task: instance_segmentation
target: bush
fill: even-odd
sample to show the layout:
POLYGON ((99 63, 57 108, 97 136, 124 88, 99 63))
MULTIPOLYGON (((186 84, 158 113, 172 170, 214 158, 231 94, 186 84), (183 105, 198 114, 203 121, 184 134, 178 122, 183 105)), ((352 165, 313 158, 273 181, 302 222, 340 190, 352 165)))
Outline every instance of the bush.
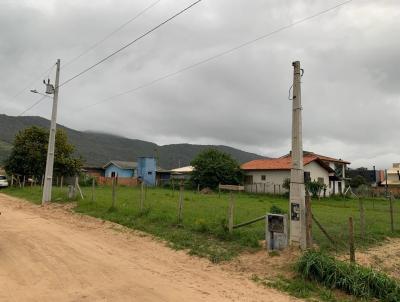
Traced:
POLYGON ((400 285, 394 280, 389 277, 385 274, 356 264, 351 264, 337 260, 332 257, 320 252, 312 251, 306 251, 299 260, 296 266, 297 270, 301 275, 304 278, 319 282, 330 288, 336 288, 358 297, 370 299, 375 298, 385 301, 390 302, 400 301, 400 285))
POLYGON ((270 213, 273 214, 284 214, 286 213, 285 210, 284 210, 281 208, 275 205, 272 205, 270 208, 270 213))

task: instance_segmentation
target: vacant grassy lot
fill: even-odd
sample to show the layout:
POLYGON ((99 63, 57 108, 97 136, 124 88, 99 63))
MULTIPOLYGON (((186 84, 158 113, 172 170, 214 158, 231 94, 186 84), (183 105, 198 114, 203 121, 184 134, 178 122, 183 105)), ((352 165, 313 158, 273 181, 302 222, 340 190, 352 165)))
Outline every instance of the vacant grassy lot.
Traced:
MULTIPOLYGON (((184 191, 183 221, 182 225, 177 225, 178 197, 179 192, 168 189, 152 188, 147 189, 144 212, 139 210, 140 198, 140 188, 123 187, 119 186, 116 191, 116 208, 111 208, 112 196, 110 187, 96 187, 95 194, 95 201, 91 202, 91 188, 82 188, 85 196, 84 201, 79 198, 75 211, 121 224, 128 227, 144 231, 166 240, 175 249, 187 249, 193 254, 206 257, 215 262, 229 259, 241 252, 255 250, 260 248, 259 240, 264 239, 265 225, 263 221, 235 230, 232 235, 227 232, 225 227, 227 216, 229 194, 222 194, 220 198, 218 194, 204 195, 189 191, 184 191)), ((363 239, 360 234, 359 223, 359 201, 355 199, 329 198, 312 201, 313 214, 338 243, 333 246, 322 233, 314 223, 313 228, 314 241, 323 249, 335 249, 342 250, 346 249, 348 234, 348 217, 352 216, 355 222, 356 242, 357 248, 363 248, 382 242, 387 236, 400 237, 400 207, 395 200, 395 233, 390 232, 389 202, 384 199, 364 199, 366 222, 366 235, 363 239)), ((235 223, 244 222, 263 215, 274 205, 288 211, 288 199, 280 196, 271 196, 240 193, 236 195, 235 223)), ((25 189, 11 188, 1 191, 14 196, 24 198, 40 204, 41 196, 41 190, 37 187, 26 187, 25 189)), ((66 188, 53 188, 53 200, 59 202, 66 201, 66 188)))

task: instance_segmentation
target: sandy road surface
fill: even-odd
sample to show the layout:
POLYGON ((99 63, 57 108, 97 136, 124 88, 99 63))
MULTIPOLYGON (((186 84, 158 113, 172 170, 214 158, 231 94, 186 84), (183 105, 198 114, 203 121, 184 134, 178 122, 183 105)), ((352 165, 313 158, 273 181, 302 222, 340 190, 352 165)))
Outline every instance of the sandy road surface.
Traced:
POLYGON ((260 287, 238 273, 224 271, 221 266, 213 265, 207 261, 168 249, 163 243, 116 225, 82 215, 72 213, 57 205, 40 207, 0 194, 0 273, 0 301, 157 301, 294 301, 294 299, 273 290, 260 287))

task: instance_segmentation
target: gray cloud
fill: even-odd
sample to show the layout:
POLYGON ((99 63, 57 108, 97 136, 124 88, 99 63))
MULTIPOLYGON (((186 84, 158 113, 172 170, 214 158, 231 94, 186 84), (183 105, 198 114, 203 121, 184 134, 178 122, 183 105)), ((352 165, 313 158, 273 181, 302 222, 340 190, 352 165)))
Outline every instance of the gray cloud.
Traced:
MULTIPOLYGON (((290 149, 291 105, 287 97, 292 78, 291 61, 300 59, 305 72, 302 89, 303 95, 304 149, 346 159, 353 162, 353 166, 375 166, 383 168, 400 159, 400 143, 397 132, 399 127, 400 95, 398 68, 400 13, 400 4, 395 0, 356 0, 343 7, 227 55, 143 89, 114 99, 85 110, 81 108, 179 69, 336 4, 338 1, 292 0, 280 1, 204 0, 199 5, 118 55, 62 88, 60 92, 59 121, 67 126, 83 130, 98 130, 156 142, 162 144, 182 142, 226 144, 271 156, 278 156, 290 149)), ((66 62, 103 37, 151 3, 151 1, 63 1, 4 1, 0 3, 0 62, 2 69, 0 76, 0 109, 2 113, 16 115, 37 99, 28 89, 16 98, 12 97, 58 58, 66 62)), ((187 5, 190 1, 162 0, 159 4, 101 45, 61 71, 62 82, 187 5)), ((44 102, 27 114, 49 117, 50 113, 50 102, 44 102)), ((40 78, 31 88, 43 89, 40 78)))

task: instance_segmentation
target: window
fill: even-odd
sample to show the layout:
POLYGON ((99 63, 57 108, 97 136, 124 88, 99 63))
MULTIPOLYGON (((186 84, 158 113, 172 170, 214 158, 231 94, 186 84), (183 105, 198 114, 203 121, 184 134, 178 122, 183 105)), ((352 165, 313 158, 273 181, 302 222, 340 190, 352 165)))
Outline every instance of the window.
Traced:
POLYGON ((149 170, 148 175, 152 175, 152 172, 150 171, 149 170))
POLYGON ((117 173, 113 171, 112 173, 111 171, 111 177, 114 178, 115 178, 116 174, 117 173))
POLYGON ((264 181, 266 180, 266 175, 261 175, 261 180, 264 181))

